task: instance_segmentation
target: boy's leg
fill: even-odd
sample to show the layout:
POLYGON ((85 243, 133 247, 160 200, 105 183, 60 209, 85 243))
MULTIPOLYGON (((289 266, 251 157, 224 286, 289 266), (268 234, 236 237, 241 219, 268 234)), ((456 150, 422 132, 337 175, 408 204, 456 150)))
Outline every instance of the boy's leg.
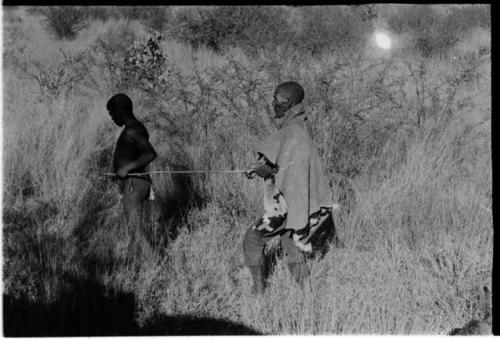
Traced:
POLYGON ((137 246, 147 250, 148 244, 143 243, 145 240, 142 233, 142 203, 149 198, 150 183, 146 180, 134 178, 130 178, 125 181, 122 201, 127 227, 130 237, 129 250, 136 249, 137 246))
POLYGON ((142 207, 142 202, 149 198, 150 187, 150 183, 146 180, 135 178, 127 178, 124 184, 123 191, 123 196, 122 200, 125 217, 128 223, 131 219, 134 212, 135 213, 140 216, 140 214, 142 207))

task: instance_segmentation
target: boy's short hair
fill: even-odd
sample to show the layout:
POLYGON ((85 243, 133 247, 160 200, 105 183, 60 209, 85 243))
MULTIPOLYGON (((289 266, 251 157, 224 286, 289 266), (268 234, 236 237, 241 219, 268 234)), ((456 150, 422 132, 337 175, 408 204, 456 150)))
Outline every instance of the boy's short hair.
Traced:
POLYGON ((133 105, 132 101, 126 94, 120 93, 119 93, 110 98, 106 106, 108 110, 120 111, 126 113, 132 113, 133 105))

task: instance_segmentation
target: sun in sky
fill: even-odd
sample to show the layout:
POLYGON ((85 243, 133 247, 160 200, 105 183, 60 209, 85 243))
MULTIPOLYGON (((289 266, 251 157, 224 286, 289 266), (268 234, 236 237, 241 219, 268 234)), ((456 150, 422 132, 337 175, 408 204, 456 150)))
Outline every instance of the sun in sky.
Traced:
POLYGON ((375 41, 378 47, 379 47, 382 49, 387 50, 391 48, 392 46, 392 41, 389 35, 385 33, 381 32, 376 32, 375 35, 375 41))

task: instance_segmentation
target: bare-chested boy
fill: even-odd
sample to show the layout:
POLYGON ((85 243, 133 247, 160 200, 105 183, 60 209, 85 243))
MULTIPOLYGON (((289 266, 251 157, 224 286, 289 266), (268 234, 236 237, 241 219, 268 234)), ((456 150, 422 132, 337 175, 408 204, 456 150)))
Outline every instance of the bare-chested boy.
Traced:
POLYGON ((119 186, 126 220, 129 222, 133 212, 140 216, 143 201, 147 200, 149 196, 151 187, 151 178, 148 176, 134 176, 133 173, 142 173, 147 171, 148 164, 154 160, 157 156, 156 152, 149 141, 149 135, 144 125, 136 119, 133 113, 133 107, 131 99, 126 94, 116 94, 107 102, 107 108, 112 119, 117 126, 124 128, 118 139, 114 153, 113 164, 113 169, 119 180, 119 186))

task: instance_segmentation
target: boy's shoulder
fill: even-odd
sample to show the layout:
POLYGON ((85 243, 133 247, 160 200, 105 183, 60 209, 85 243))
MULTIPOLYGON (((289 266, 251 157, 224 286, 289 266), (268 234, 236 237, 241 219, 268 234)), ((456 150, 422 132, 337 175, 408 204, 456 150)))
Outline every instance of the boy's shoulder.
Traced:
POLYGON ((127 136, 134 137, 142 136, 149 137, 149 135, 146 128, 141 122, 137 120, 125 128, 124 132, 127 136))

